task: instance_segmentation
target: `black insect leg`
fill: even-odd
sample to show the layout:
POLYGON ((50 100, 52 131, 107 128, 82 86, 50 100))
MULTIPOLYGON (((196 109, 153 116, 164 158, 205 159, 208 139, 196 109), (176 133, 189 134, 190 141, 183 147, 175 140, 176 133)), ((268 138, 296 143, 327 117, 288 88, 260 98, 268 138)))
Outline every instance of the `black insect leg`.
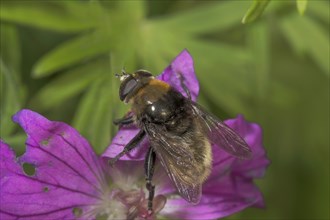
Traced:
POLYGON ((148 210, 151 211, 152 211, 153 201, 155 189, 155 187, 156 186, 152 185, 152 179, 154 171, 155 162, 156 158, 156 155, 152 147, 150 147, 146 156, 145 161, 145 167, 146 183, 146 187, 149 192, 148 199, 148 210))
POLYGON ((125 125, 130 124, 134 122, 133 116, 126 116, 128 117, 124 117, 119 119, 116 119, 112 122, 116 125, 125 125))
POLYGON ((180 73, 179 74, 180 82, 182 87, 187 95, 189 100, 191 100, 191 95, 189 90, 185 84, 184 81, 185 80, 184 76, 180 73))
POLYGON ((109 161, 110 165, 112 165, 119 159, 131 150, 136 147, 139 142, 143 139, 145 135, 145 131, 144 130, 140 130, 140 132, 125 146, 122 152, 121 152, 109 161))

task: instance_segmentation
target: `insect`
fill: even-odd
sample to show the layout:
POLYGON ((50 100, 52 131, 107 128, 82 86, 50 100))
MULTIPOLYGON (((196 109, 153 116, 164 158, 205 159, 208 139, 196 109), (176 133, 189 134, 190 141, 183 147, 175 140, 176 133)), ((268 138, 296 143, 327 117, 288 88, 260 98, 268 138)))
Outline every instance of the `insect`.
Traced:
POLYGON ((115 125, 124 125, 134 123, 140 128, 139 132, 124 148, 118 155, 111 159, 110 164, 114 164, 117 160, 135 147, 146 135, 150 142, 150 146, 145 158, 145 165, 146 187, 149 193, 148 198, 148 210, 152 213, 152 205, 155 189, 152 180, 156 158, 158 159, 177 189, 180 195, 186 200, 191 203, 196 204, 200 201, 201 195, 202 185, 209 175, 211 171, 212 163, 212 155, 211 144, 214 143, 232 155, 242 159, 250 158, 252 153, 246 142, 236 133, 230 128, 214 116, 208 113, 198 104, 191 100, 189 91, 185 85, 183 76, 178 74, 182 86, 187 93, 188 99, 184 96, 173 87, 163 81, 155 79, 153 75, 149 72, 144 70, 139 70, 131 74, 124 72, 115 75, 120 78, 121 84, 119 90, 119 96, 121 101, 131 104, 131 110, 133 114, 129 114, 125 117, 114 121, 115 125))

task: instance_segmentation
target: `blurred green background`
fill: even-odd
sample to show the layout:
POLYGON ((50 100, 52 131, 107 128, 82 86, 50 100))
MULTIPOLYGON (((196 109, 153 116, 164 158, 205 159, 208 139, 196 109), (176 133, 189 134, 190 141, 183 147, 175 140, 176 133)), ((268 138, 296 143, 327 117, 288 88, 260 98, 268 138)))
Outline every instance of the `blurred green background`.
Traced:
POLYGON ((272 1, 267 5, 267 1, 194 1, 190 0, 178 1, 35 1, 1 1, 1 55, 0 59, 1 89, 1 138, 15 148, 19 154, 24 152, 25 135, 18 126, 11 122, 11 116, 20 109, 29 108, 41 113, 52 120, 64 121, 75 127, 90 141, 97 152, 101 153, 107 146, 116 130, 111 121, 123 115, 127 108, 118 98, 118 81, 114 76, 114 72, 120 72, 123 67, 129 72, 142 68, 159 74, 181 50, 187 48, 194 57, 196 72, 201 84, 199 102, 222 119, 234 117, 239 113, 244 114, 248 120, 261 124, 264 130, 264 144, 272 161, 264 179, 257 181, 265 196, 267 208, 263 210, 250 208, 227 219, 329 219, 329 0, 292 0, 272 1), (243 16, 247 24, 242 24, 243 16))

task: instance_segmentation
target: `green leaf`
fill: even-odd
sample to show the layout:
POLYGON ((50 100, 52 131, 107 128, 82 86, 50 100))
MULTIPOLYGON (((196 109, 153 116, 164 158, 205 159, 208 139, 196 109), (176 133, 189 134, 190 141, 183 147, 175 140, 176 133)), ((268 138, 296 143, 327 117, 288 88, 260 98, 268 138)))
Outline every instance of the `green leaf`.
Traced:
POLYGON ((143 36, 139 45, 139 49, 136 52, 143 65, 138 68, 143 68, 149 70, 154 74, 158 74, 169 64, 169 60, 173 59, 178 53, 182 51, 183 47, 178 47, 174 44, 179 38, 183 38, 183 36, 175 34, 171 31, 162 27, 157 25, 157 22, 148 22, 144 27, 143 36))
POLYGON ((108 93, 109 88, 109 84, 105 81, 99 88, 97 101, 95 104, 93 112, 93 119, 91 122, 90 126, 93 130, 90 140, 94 147, 97 153, 101 153, 110 143, 110 128, 112 125, 112 116, 109 112, 109 110, 114 106, 111 106, 111 100, 112 96, 108 93))
MULTIPOLYGON (((242 13, 244 13, 244 7, 248 5, 248 2, 244 1, 238 1, 214 2, 214 1, 205 5, 177 13, 162 17, 152 20, 155 25, 171 30, 175 29, 180 31, 186 34, 194 34, 212 32, 216 30, 224 30, 229 28, 233 26, 238 26, 242 13)), ((180 37, 179 35, 176 36, 180 37)))
MULTIPOLYGON (((216 72, 211 73, 213 74, 220 74, 228 70, 232 72, 242 72, 242 70, 251 59, 250 55, 245 49, 238 46, 223 43, 207 41, 186 39, 184 42, 179 42, 175 45, 180 48, 184 45, 186 46, 196 59, 202 63, 201 67, 208 69, 212 68, 218 70, 220 70, 216 72)), ((202 75, 207 74, 205 71, 198 73, 202 75)))
MULTIPOLYGON (((114 77, 109 78, 109 76, 98 79, 94 82, 86 92, 83 97, 80 103, 75 116, 73 123, 74 127, 78 129, 92 144, 97 152, 100 153, 110 144, 110 139, 113 134, 114 127, 112 123, 114 117, 118 117, 118 110, 123 109, 123 103, 119 104, 118 90, 113 87, 113 82, 114 77)), ((124 114, 124 110, 120 112, 121 118, 124 114)))
POLYGON ((11 25, 6 24, 2 24, 0 33, 1 45, 0 54, 1 52, 0 61, 0 82, 1 88, 0 103, 1 101, 0 109, 1 113, 0 116, 1 120, 0 133, 3 137, 10 135, 13 131, 15 127, 11 120, 11 116, 17 112, 20 109, 24 102, 25 90, 21 83, 20 75, 21 57, 21 47, 18 33, 15 27, 11 25))
POLYGON ((106 14, 102 14, 102 9, 98 16, 100 21, 99 22, 98 29, 91 33, 83 35, 59 45, 54 49, 40 59, 34 67, 33 72, 34 76, 40 77, 52 74, 57 71, 76 64, 81 61, 84 61, 98 55, 109 52, 111 47, 113 53, 122 53, 126 52, 124 57, 129 61, 128 64, 134 63, 136 58, 132 59, 130 58, 135 55, 131 50, 138 44, 139 40, 138 29, 139 25, 136 25, 142 18, 144 11, 140 2, 130 2, 130 5, 125 2, 118 2, 116 10, 109 10, 109 15, 106 14), (131 15, 123 19, 122 15, 126 13, 131 15))
POLYGON ((270 0, 254 0, 254 2, 248 10, 244 16, 242 20, 243 25, 244 24, 252 22, 262 15, 263 12, 267 6, 269 4, 270 0))
POLYGON ((73 127, 74 127, 81 132, 80 133, 87 137, 87 139, 90 135, 89 133, 94 131, 89 126, 91 122, 91 118, 94 114, 94 110, 95 104, 97 101, 99 94, 99 89, 101 84, 104 79, 96 79, 91 85, 84 94, 80 102, 73 120, 73 127))
POLYGON ((20 76, 19 75, 21 64, 21 46, 19 36, 17 29, 14 25, 6 24, 1 23, 1 27, 0 36, 1 46, 0 51, 1 57, 4 63, 9 66, 15 75, 14 77, 18 80, 20 76))
POLYGON ((296 0, 297 8, 300 14, 300 15, 304 15, 305 12, 307 7, 308 0, 296 0))
POLYGON ((53 80, 39 91, 32 101, 34 105, 36 105, 42 109, 49 109, 74 96, 81 92, 93 82, 93 81, 106 74, 105 70, 107 66, 107 60, 94 60, 93 62, 80 66, 61 75, 57 78, 53 80))
POLYGON ((288 108, 288 106, 295 106, 297 103, 299 99, 299 94, 297 94, 297 90, 296 90, 290 86, 286 85, 282 82, 277 81, 273 80, 275 81, 270 82, 270 89, 272 94, 272 98, 268 100, 267 101, 267 102, 271 102, 272 106, 276 106, 276 108, 288 108))
MULTIPOLYGON (((25 152, 26 148, 25 146, 25 142, 27 138, 27 135, 24 133, 15 133, 15 135, 7 136, 4 137, 3 133, 1 133, 1 137, 8 145, 13 147, 17 155, 21 155, 25 152)), ((15 124, 16 123, 11 122, 15 127, 19 126, 15 124)))
POLYGON ((33 76, 38 77, 42 77, 50 75, 57 71, 61 70, 65 68, 73 65, 81 61, 109 51, 109 42, 104 34, 97 31, 81 36, 72 40, 65 42, 59 46, 42 57, 36 64, 33 69, 33 76))
POLYGON ((255 86, 251 89, 254 89, 256 96, 261 104, 266 98, 269 93, 270 61, 271 63, 270 53, 271 55, 270 46, 270 36, 269 32, 268 23, 264 22, 260 22, 255 24, 248 29, 247 38, 249 50, 251 53, 251 57, 253 57, 251 65, 250 74, 253 73, 255 78, 254 82, 255 86))
POLYGON ((11 116, 18 111, 21 105, 20 100, 19 94, 17 89, 15 79, 14 81, 13 76, 14 74, 10 72, 8 68, 1 59, 0 62, 0 73, 1 95, 1 105, 0 110, 1 112, 0 117, 1 121, 0 128, 0 133, 2 137, 3 137, 7 136, 11 134, 14 128, 14 125, 11 120, 11 116))
POLYGON ((111 105, 110 104, 111 96, 112 94, 108 92, 109 88, 109 83, 100 81, 94 84, 90 93, 87 98, 89 98, 93 96, 93 100, 89 99, 87 103, 83 103, 84 105, 93 104, 89 106, 82 106, 82 108, 87 107, 88 112, 90 113, 89 116, 81 128, 83 130, 83 134, 86 133, 89 140, 97 151, 99 154, 110 142, 110 131, 111 123, 112 116, 110 112, 111 105))
POLYGON ((326 27, 323 27, 308 17, 302 16, 293 15, 285 18, 280 22, 280 26, 284 34, 295 50, 299 53, 305 53, 309 54, 312 58, 319 66, 328 77, 329 75, 329 33, 326 29, 326 27))
POLYGON ((95 27, 95 22, 93 18, 97 17, 93 15, 93 7, 89 7, 89 2, 65 1, 1 1, 0 14, 0 19, 4 21, 14 22, 19 24, 28 25, 40 28, 57 31, 64 32, 76 32, 95 27))
MULTIPOLYGON (((232 115, 242 113, 245 115, 251 115, 248 106, 252 104, 243 103, 245 102, 243 101, 249 97, 247 94, 235 89, 237 87, 235 84, 231 83, 226 84, 223 80, 226 76, 222 76, 213 74, 208 74, 207 79, 204 77, 200 77, 201 92, 215 103, 217 107, 219 107, 228 113, 232 115), (234 87, 230 87, 231 84, 234 87)), ((234 74, 231 72, 227 72, 222 74, 234 74)))
POLYGON ((329 25, 330 21, 330 17, 329 19, 330 13, 329 8, 330 6, 329 1, 309 1, 308 6, 308 13, 310 13, 319 18, 328 25, 329 25))
POLYGON ((255 72, 249 73, 247 67, 251 61, 250 54, 245 49, 227 44, 215 43, 207 41, 186 40, 185 43, 194 58, 196 73, 201 83, 201 92, 205 93, 209 98, 215 102, 218 107, 220 107, 228 112, 235 113, 245 113, 249 112, 248 105, 242 101, 248 97, 253 97, 253 92, 252 88, 254 85, 253 81, 255 72))

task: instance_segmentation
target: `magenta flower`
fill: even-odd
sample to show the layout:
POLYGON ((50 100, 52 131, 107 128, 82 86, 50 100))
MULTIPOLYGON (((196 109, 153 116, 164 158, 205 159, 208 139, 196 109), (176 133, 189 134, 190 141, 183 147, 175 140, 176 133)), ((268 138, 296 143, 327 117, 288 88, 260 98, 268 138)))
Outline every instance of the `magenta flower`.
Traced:
MULTIPOLYGON (((109 168, 105 160, 95 154, 87 141, 73 128, 62 122, 52 122, 35 112, 28 110, 22 110, 12 118, 24 129, 28 136, 26 143, 27 149, 23 156, 16 158, 14 151, 1 140, 0 145, 1 170, 0 213, 0 220, 15 219, 94 219, 98 216, 104 216, 108 219, 136 219, 146 217, 147 210, 142 169, 139 162, 131 161, 127 162, 123 161, 119 163, 116 169, 109 168), (24 170, 24 164, 34 165, 34 172, 24 170)), ((165 203, 165 197, 156 195, 155 202, 155 212, 161 211, 165 203)))
MULTIPOLYGON (((133 127, 121 128, 108 149, 101 157, 96 155, 87 141, 74 129, 65 123, 50 121, 37 113, 29 110, 22 110, 13 117, 14 121, 20 125, 28 135, 25 154, 17 158, 13 150, 1 140, 0 145, 0 172, 1 176, 0 205, 0 219, 94 219, 101 216, 107 219, 148 219, 164 217, 178 219, 216 219, 232 214, 250 206, 263 207, 263 201, 262 194, 253 183, 253 179, 262 177, 269 162, 262 145, 262 136, 260 127, 256 124, 246 122, 242 116, 225 122, 245 139, 253 151, 253 157, 249 160, 240 160, 229 155, 223 151, 219 147, 213 146, 213 168, 210 176, 203 186, 203 193, 201 201, 198 205, 193 205, 187 202, 178 195, 174 186, 161 166, 156 167, 153 182, 156 186, 154 202, 154 216, 147 216, 147 194, 144 177, 143 162, 147 141, 142 142, 138 148, 117 162, 114 168, 109 167, 107 161, 109 157, 113 157, 136 133, 137 129, 133 127), (24 164, 33 164, 34 170, 28 172, 24 164)), ((199 89, 198 82, 194 73, 192 60, 188 52, 184 51, 178 56, 159 78, 176 87, 179 91, 183 91, 176 78, 175 72, 181 72, 187 80, 186 84, 191 91, 192 96, 195 101, 199 89)))

